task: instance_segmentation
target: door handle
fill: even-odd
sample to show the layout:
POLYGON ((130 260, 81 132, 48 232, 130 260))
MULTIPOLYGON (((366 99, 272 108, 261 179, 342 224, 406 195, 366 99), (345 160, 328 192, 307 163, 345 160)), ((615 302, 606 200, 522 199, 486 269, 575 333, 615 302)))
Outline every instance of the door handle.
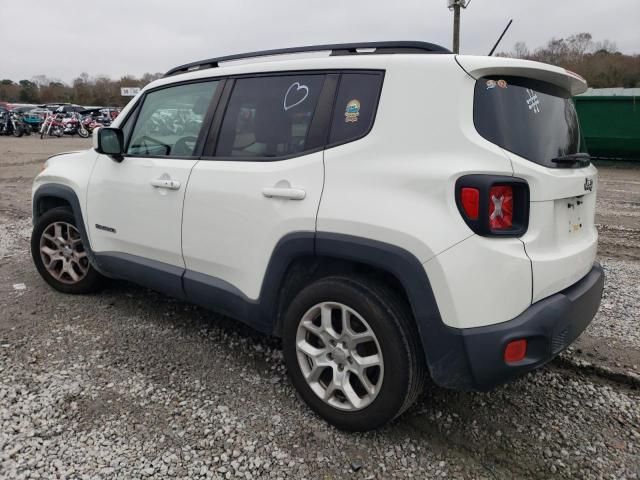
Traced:
POLYGON ((156 188, 160 188, 172 190, 178 190, 181 186, 180 181, 168 179, 160 178, 150 181, 151 185, 156 188))
POLYGON ((304 189, 286 188, 270 187, 266 187, 262 191, 264 197, 270 198, 280 198, 294 200, 302 200, 306 197, 306 193, 304 189))

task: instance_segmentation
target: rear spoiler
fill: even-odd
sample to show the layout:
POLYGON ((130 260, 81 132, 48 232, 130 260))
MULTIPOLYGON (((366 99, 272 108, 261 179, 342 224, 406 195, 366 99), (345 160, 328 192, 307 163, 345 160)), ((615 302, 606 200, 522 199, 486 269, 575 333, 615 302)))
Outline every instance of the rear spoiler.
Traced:
POLYGON ((533 61, 498 57, 456 55, 456 60, 460 67, 475 79, 486 76, 493 75, 516 76, 529 78, 553 84, 570 92, 574 96, 586 92, 588 87, 586 80, 579 75, 563 68, 533 61))

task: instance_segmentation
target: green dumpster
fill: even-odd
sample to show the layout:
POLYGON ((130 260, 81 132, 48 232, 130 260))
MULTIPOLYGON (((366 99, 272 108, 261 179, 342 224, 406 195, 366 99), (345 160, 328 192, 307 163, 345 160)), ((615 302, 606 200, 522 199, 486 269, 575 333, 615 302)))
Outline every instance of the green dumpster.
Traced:
POLYGON ((607 88, 605 89, 590 89, 584 94, 574 97, 576 108, 580 121, 583 138, 586 144, 587 151, 594 157, 615 158, 640 160, 640 88, 607 88))

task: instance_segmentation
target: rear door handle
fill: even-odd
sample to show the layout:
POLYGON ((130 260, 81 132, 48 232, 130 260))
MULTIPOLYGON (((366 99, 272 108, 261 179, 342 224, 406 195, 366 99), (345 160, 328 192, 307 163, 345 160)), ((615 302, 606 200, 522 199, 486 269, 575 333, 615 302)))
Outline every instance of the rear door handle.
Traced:
POLYGON ((268 198, 280 198, 294 200, 302 200, 306 197, 306 193, 304 189, 287 188, 269 187, 265 187, 262 191, 263 195, 268 198))
POLYGON ((176 180, 166 179, 161 178, 150 181, 151 185, 156 188, 160 188, 172 190, 178 190, 180 187, 180 182, 176 180))

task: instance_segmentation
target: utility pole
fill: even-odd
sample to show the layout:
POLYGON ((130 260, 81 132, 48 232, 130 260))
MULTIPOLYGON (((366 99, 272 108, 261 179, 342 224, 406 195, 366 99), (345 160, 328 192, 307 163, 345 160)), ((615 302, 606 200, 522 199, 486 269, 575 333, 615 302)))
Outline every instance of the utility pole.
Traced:
POLYGON ((454 18, 453 33, 453 52, 458 55, 460 51, 459 47, 460 35, 460 9, 461 9, 459 1, 455 1, 453 7, 454 18))
POLYGON ((471 1, 472 0, 447 0, 448 9, 453 10, 454 17, 453 30, 453 53, 459 54, 460 50, 460 21, 461 9, 467 8, 471 1))

